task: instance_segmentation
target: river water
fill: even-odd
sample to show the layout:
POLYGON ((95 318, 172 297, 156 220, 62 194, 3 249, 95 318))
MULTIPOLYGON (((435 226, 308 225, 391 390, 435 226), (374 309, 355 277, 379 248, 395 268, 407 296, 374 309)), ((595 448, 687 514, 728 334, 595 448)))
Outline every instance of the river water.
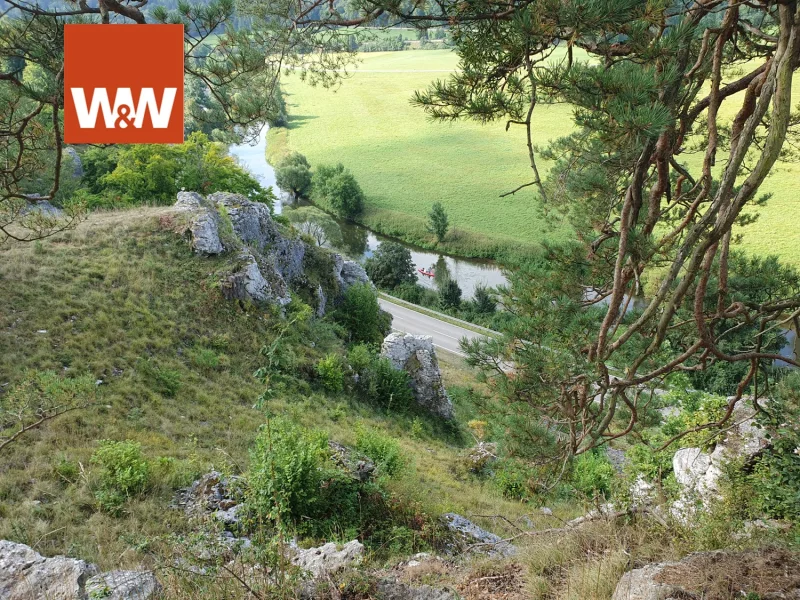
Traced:
MULTIPOLYGON (((471 299, 477 286, 492 286, 505 285, 507 280, 499 268, 493 262, 454 257, 429 251, 406 243, 401 240, 381 235, 357 224, 337 220, 342 233, 342 244, 335 249, 354 259, 362 261, 371 256, 383 241, 390 240, 400 243, 410 250, 415 267, 435 272, 437 277, 431 278, 417 272, 417 279, 422 286, 436 290, 437 281, 447 275, 458 282, 465 299, 471 299)), ((229 150, 230 154, 238 159, 239 163, 257 178, 264 187, 271 186, 277 197, 274 208, 277 215, 292 210, 293 206, 286 195, 276 185, 274 169, 266 161, 266 139, 267 127, 265 127, 256 144, 232 145, 229 150)), ((787 340, 780 352, 782 356, 795 359, 800 355, 800 339, 792 329, 784 330, 787 340)), ((782 361, 775 361, 776 366, 790 366, 782 361)))
MULTIPOLYGON (((455 257, 429 251, 406 243, 401 240, 381 235, 357 224, 337 220, 342 233, 342 243, 335 248, 353 259, 362 261, 371 256, 383 241, 390 240, 400 243, 410 250, 415 267, 436 272, 436 277, 428 277, 417 272, 418 281, 422 286, 436 290, 437 281, 448 275, 461 286, 463 299, 471 299, 477 286, 493 286, 504 285, 508 282, 500 269, 493 262, 455 257)), ((239 163, 255 176, 264 187, 271 186, 277 197, 274 208, 276 214, 292 211, 293 205, 276 184, 274 169, 266 161, 266 139, 267 127, 265 127, 256 144, 232 145, 229 150, 230 154, 238 159, 239 163)))

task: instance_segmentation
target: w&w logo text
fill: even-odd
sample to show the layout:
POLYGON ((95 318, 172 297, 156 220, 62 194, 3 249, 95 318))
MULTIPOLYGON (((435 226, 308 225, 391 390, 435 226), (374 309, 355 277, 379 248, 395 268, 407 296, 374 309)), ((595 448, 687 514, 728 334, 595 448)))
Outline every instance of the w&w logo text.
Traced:
POLYGON ((133 95, 130 88, 117 88, 113 108, 106 88, 94 88, 91 100, 87 102, 84 88, 71 88, 71 92, 80 128, 87 129, 96 127, 98 115, 101 111, 106 128, 124 128, 132 126, 140 130, 145 122, 145 116, 149 114, 153 129, 166 129, 169 125, 175 99, 177 92, 177 88, 164 88, 160 106, 157 101, 155 92, 153 88, 143 88, 139 96, 139 100, 134 111, 133 95))
POLYGON ((77 24, 64 25, 64 140, 70 144, 123 144, 182 143, 184 139, 184 73, 185 49, 183 25, 77 24), (136 48, 136 61, 120 61, 119 57, 129 52, 136 48))

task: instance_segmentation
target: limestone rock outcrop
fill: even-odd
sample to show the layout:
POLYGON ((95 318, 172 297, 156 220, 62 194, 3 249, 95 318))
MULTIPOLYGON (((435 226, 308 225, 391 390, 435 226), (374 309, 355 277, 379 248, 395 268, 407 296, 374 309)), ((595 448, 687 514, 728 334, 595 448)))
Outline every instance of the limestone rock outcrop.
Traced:
POLYGON ((466 518, 455 513, 446 513, 442 518, 448 530, 453 533, 457 552, 477 553, 497 557, 505 557, 514 555, 518 552, 516 547, 495 534, 485 530, 466 518))
POLYGON ((301 239, 285 233, 273 218, 267 205, 252 201, 241 195, 224 192, 216 192, 204 197, 194 192, 181 191, 178 195, 175 208, 190 215, 187 231, 194 251, 205 256, 218 255, 224 252, 237 252, 234 268, 221 282, 224 295, 230 299, 247 300, 259 303, 270 303, 283 307, 292 300, 291 287, 302 286, 310 290, 316 302, 316 315, 321 316, 338 301, 350 286, 369 281, 363 267, 356 262, 344 259, 340 254, 330 253, 331 274, 323 273, 321 279, 331 283, 326 288, 317 281, 310 281, 306 272, 307 257, 321 250, 311 248, 301 239))
POLYGON ((377 591, 378 597, 382 600, 455 600, 459 597, 452 591, 446 589, 438 588, 428 585, 414 586, 409 585, 400 581, 395 578, 386 578, 381 580, 377 584, 377 591))
POLYGON ((223 476, 219 471, 210 471, 194 482, 191 487, 182 490, 178 492, 174 506, 183 509, 188 517, 201 519, 210 516, 215 518, 227 526, 235 526, 238 522, 237 514, 241 508, 244 497, 245 483, 244 478, 237 476, 223 476))
POLYGON ((316 547, 308 549, 297 549, 291 563, 311 574, 315 579, 330 573, 334 573, 344 568, 360 563, 364 554, 364 546, 356 540, 352 540, 339 548, 332 542, 316 547))
POLYGON ((222 253, 224 249, 219 233, 219 217, 215 209, 198 194, 194 192, 187 192, 183 191, 178 193, 175 207, 179 209, 193 212, 189 230, 193 250, 198 254, 207 255, 214 255, 222 253))
POLYGON ((409 374, 414 394, 418 403, 432 413, 446 419, 452 419, 454 415, 453 405, 445 390, 431 336, 421 336, 392 332, 383 341, 381 355, 388 358, 394 368, 404 370, 409 374))
POLYGON ((163 589, 153 573, 148 571, 110 571, 90 578, 87 582, 86 588, 89 599, 100 598, 104 600, 146 600, 157 597, 163 589))
POLYGON ((673 457, 673 469, 676 479, 681 486, 681 498, 673 504, 672 512, 676 517, 686 520, 698 507, 702 508, 719 495, 719 482, 724 470, 724 465, 731 460, 740 458, 751 459, 767 445, 763 430, 757 426, 753 417, 753 411, 747 408, 743 399, 736 408, 730 420, 735 424, 726 434, 725 438, 719 441, 711 452, 704 452, 701 448, 691 447, 678 450, 673 457))
POLYGON ((711 597, 719 597, 712 592, 722 590, 735 590, 737 597, 753 597, 765 600, 784 600, 800 598, 800 563, 789 553, 779 549, 762 550, 747 552, 716 551, 695 553, 675 562, 649 564, 625 573, 617 584, 612 600, 680 600, 711 597))
POLYGON ((161 585, 150 571, 115 571, 99 574, 96 566, 82 560, 60 556, 49 558, 44 557, 26 545, 3 540, 0 543, 0 597, 4 600, 88 600, 94 598, 107 598, 111 600, 153 600, 161 590, 161 585))
POLYGON ((70 600, 87 598, 86 583, 89 578, 97 573, 96 567, 81 560, 58 556, 51 558, 45 558, 26 545, 3 540, 0 544, 0 598, 7 600, 37 600, 41 598, 56 600, 70 600))
POLYGON ((360 284, 369 283, 370 281, 364 267, 355 261, 342 259, 341 264, 341 268, 338 274, 337 278, 340 283, 340 285, 346 289, 353 285, 360 284))
POLYGON ((227 299, 252 300, 256 302, 269 302, 284 306, 291 302, 291 295, 285 280, 274 269, 262 268, 252 253, 244 251, 238 257, 239 266, 229 275, 225 277, 221 283, 223 294, 227 299), (265 275, 271 275, 270 280, 266 279, 265 275))
POLYGON ((75 179, 79 179, 83 177, 84 173, 83 165, 81 157, 75 148, 71 146, 64 147, 64 154, 68 161, 64 166, 68 166, 71 162, 72 172, 69 174, 75 179))
POLYGON ((369 481, 375 474, 377 468, 374 462, 359 455, 353 449, 333 441, 329 441, 328 444, 334 461, 340 466, 346 470, 356 479, 363 483, 369 481))
POLYGON ((664 566, 663 564, 651 564, 628 572, 623 575, 616 587, 612 600, 668 600, 681 590, 675 586, 658 582, 656 578, 660 573, 664 566))

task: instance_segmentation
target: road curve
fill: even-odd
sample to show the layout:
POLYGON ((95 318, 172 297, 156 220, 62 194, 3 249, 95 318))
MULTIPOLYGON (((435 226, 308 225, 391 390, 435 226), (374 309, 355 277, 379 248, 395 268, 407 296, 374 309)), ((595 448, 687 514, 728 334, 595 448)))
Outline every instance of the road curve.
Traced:
POLYGON ((464 337, 471 339, 482 339, 488 337, 467 329, 463 328, 418 312, 391 302, 383 298, 379 298, 380 307, 393 316, 392 329, 402 332, 417 335, 428 335, 432 337, 434 346, 441 349, 463 357, 465 356, 460 347, 460 340, 464 337))

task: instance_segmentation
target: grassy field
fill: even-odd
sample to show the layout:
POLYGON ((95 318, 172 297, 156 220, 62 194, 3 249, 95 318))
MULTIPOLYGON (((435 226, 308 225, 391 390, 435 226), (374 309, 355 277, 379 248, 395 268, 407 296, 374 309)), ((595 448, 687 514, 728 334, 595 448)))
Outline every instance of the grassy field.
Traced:
MULTIPOLYGON (((565 235, 565 229, 548 230, 541 217, 539 203, 530 189, 502 199, 498 196, 531 179, 531 173, 524 148, 524 130, 518 127, 506 132, 502 123, 483 126, 473 123, 442 124, 428 121, 422 111, 408 103, 413 91, 424 88, 433 78, 444 77, 456 66, 456 56, 448 50, 365 54, 357 72, 333 93, 308 86, 291 76, 284 81, 291 118, 289 130, 271 130, 268 151, 273 162, 288 148, 305 153, 313 165, 340 162, 353 171, 369 198, 363 221, 372 228, 430 247, 435 241, 425 229, 426 214, 436 200, 446 205, 454 231, 445 244, 449 250, 468 255, 492 254, 497 249, 530 245, 547 236, 565 235)), ((537 130, 543 141, 562 133, 568 109, 556 107, 543 110, 537 130)))
MULTIPOLYGON (((289 128, 270 131, 268 154, 273 164, 288 150, 304 152, 313 165, 341 162, 355 173, 367 196, 367 209, 361 221, 372 228, 432 248, 436 240, 425 230, 426 214, 434 201, 441 201, 448 211, 454 230, 446 241, 443 248, 461 255, 489 255, 508 249, 519 250, 545 239, 556 239, 569 233, 564 225, 546 226, 535 192, 530 187, 504 199, 498 195, 531 180, 522 127, 512 127, 507 133, 503 122, 486 125, 464 122, 449 124, 430 122, 423 111, 408 102, 414 91, 423 89, 433 80, 444 77, 457 66, 457 57, 448 50, 417 52, 395 52, 364 54, 359 69, 334 92, 306 85, 296 77, 287 77, 284 84, 291 116, 289 128)), ((790 224, 800 215, 800 169, 795 165, 781 165, 763 187, 774 196, 756 223, 743 232, 745 249, 760 253, 776 253, 789 262, 800 265, 800 232, 790 224)), ((535 119, 535 143, 541 144, 569 131, 570 109, 566 106, 538 107, 535 119)))

